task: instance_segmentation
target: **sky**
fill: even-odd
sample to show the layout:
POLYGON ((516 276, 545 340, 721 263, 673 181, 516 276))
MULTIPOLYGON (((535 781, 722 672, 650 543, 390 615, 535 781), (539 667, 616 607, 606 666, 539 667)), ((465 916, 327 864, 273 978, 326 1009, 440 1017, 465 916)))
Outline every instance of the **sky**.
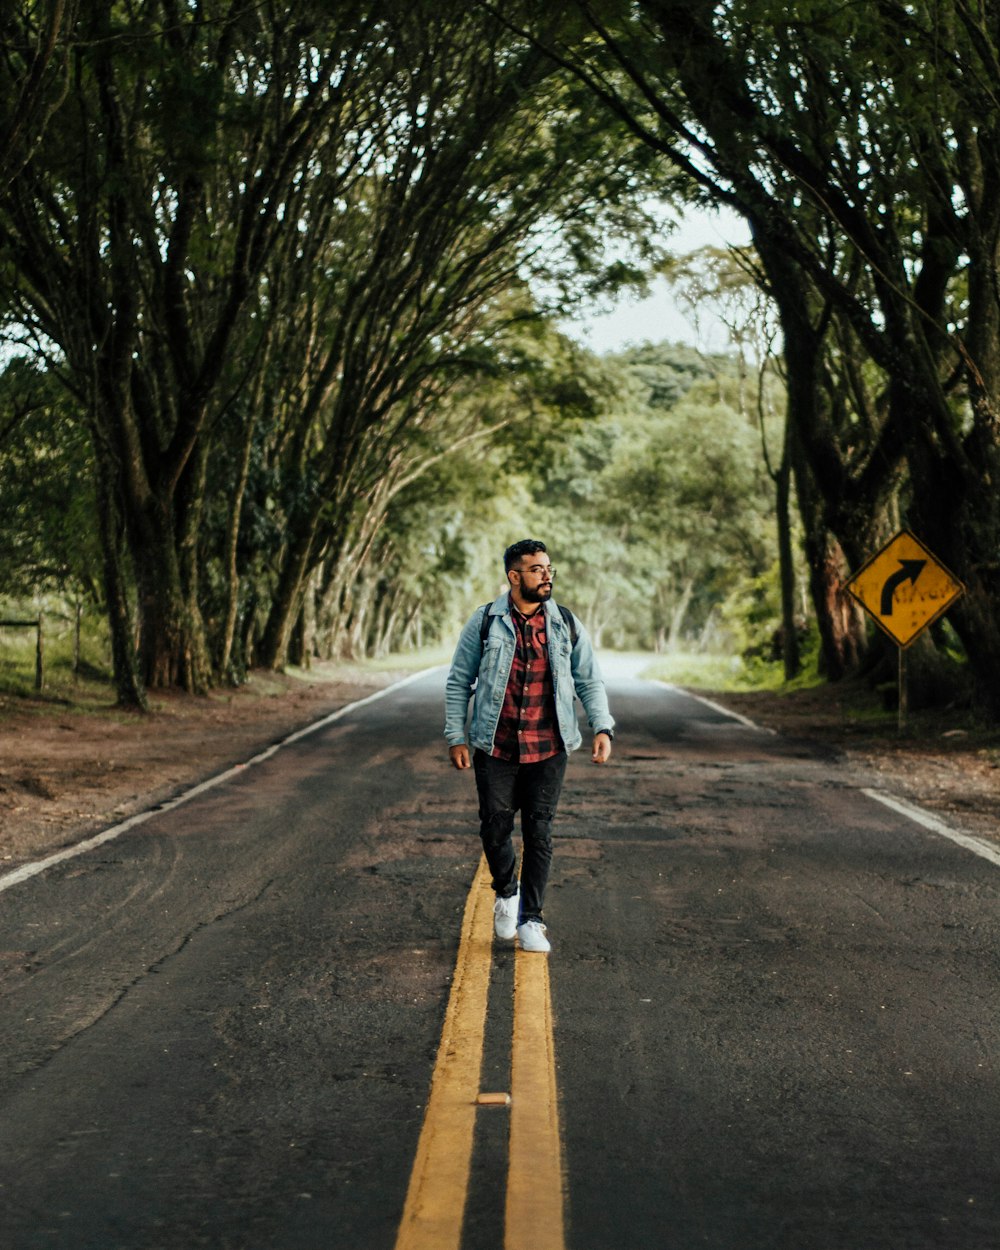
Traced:
MULTIPOLYGON (((719 322, 710 317, 702 317, 702 326, 696 327, 676 299, 667 280, 660 278, 655 280, 650 296, 644 299, 626 297, 610 312, 582 317, 564 325, 564 331, 599 353, 620 350, 631 343, 671 341, 686 343, 706 351, 723 351, 727 345, 726 332, 719 322)), ((750 241, 747 226, 739 216, 726 209, 712 210, 705 209, 686 216, 670 239, 671 250, 683 254, 705 246, 745 245, 750 241)))

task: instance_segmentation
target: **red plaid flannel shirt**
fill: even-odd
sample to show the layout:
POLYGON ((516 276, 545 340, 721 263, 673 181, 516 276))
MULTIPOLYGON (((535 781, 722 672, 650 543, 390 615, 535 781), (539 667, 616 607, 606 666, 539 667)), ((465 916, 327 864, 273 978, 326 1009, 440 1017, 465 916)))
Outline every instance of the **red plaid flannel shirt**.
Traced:
POLYGON ((558 754, 563 748, 556 717, 554 692, 547 648, 546 615, 543 606, 527 618, 511 604, 516 640, 515 652, 494 741, 492 755, 497 758, 524 763, 538 762, 558 754))

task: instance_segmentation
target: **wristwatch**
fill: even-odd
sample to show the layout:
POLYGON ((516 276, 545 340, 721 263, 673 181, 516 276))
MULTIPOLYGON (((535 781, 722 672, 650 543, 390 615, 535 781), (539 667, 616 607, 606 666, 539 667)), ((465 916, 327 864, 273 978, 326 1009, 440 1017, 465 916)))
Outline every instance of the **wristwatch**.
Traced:
POLYGON ((613 742, 614 738, 614 733, 612 729, 608 728, 603 728, 595 731, 595 737, 600 734, 604 734, 608 736, 613 742))

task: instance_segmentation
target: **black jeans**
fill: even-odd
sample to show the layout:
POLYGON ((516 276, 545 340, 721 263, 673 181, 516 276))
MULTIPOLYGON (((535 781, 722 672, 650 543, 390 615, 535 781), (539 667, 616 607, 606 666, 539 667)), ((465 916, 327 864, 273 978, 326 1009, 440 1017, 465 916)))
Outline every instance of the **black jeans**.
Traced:
POLYGON ((520 881, 520 923, 533 918, 540 921, 552 854, 551 830, 567 764, 567 755, 565 751, 540 762, 525 764, 497 759, 477 748, 473 758, 479 801, 480 835, 492 878, 493 888, 498 897, 509 897, 518 890, 517 861, 512 839, 515 813, 520 809, 523 847, 520 881))

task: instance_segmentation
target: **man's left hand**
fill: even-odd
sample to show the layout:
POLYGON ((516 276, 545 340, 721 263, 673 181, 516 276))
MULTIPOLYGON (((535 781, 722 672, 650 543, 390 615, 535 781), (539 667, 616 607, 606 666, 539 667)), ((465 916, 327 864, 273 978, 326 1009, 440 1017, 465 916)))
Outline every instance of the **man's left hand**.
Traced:
POLYGON ((610 737, 605 733, 600 733, 595 736, 593 741, 592 758, 593 762, 602 764, 607 762, 610 757, 612 749, 612 742, 610 737))

